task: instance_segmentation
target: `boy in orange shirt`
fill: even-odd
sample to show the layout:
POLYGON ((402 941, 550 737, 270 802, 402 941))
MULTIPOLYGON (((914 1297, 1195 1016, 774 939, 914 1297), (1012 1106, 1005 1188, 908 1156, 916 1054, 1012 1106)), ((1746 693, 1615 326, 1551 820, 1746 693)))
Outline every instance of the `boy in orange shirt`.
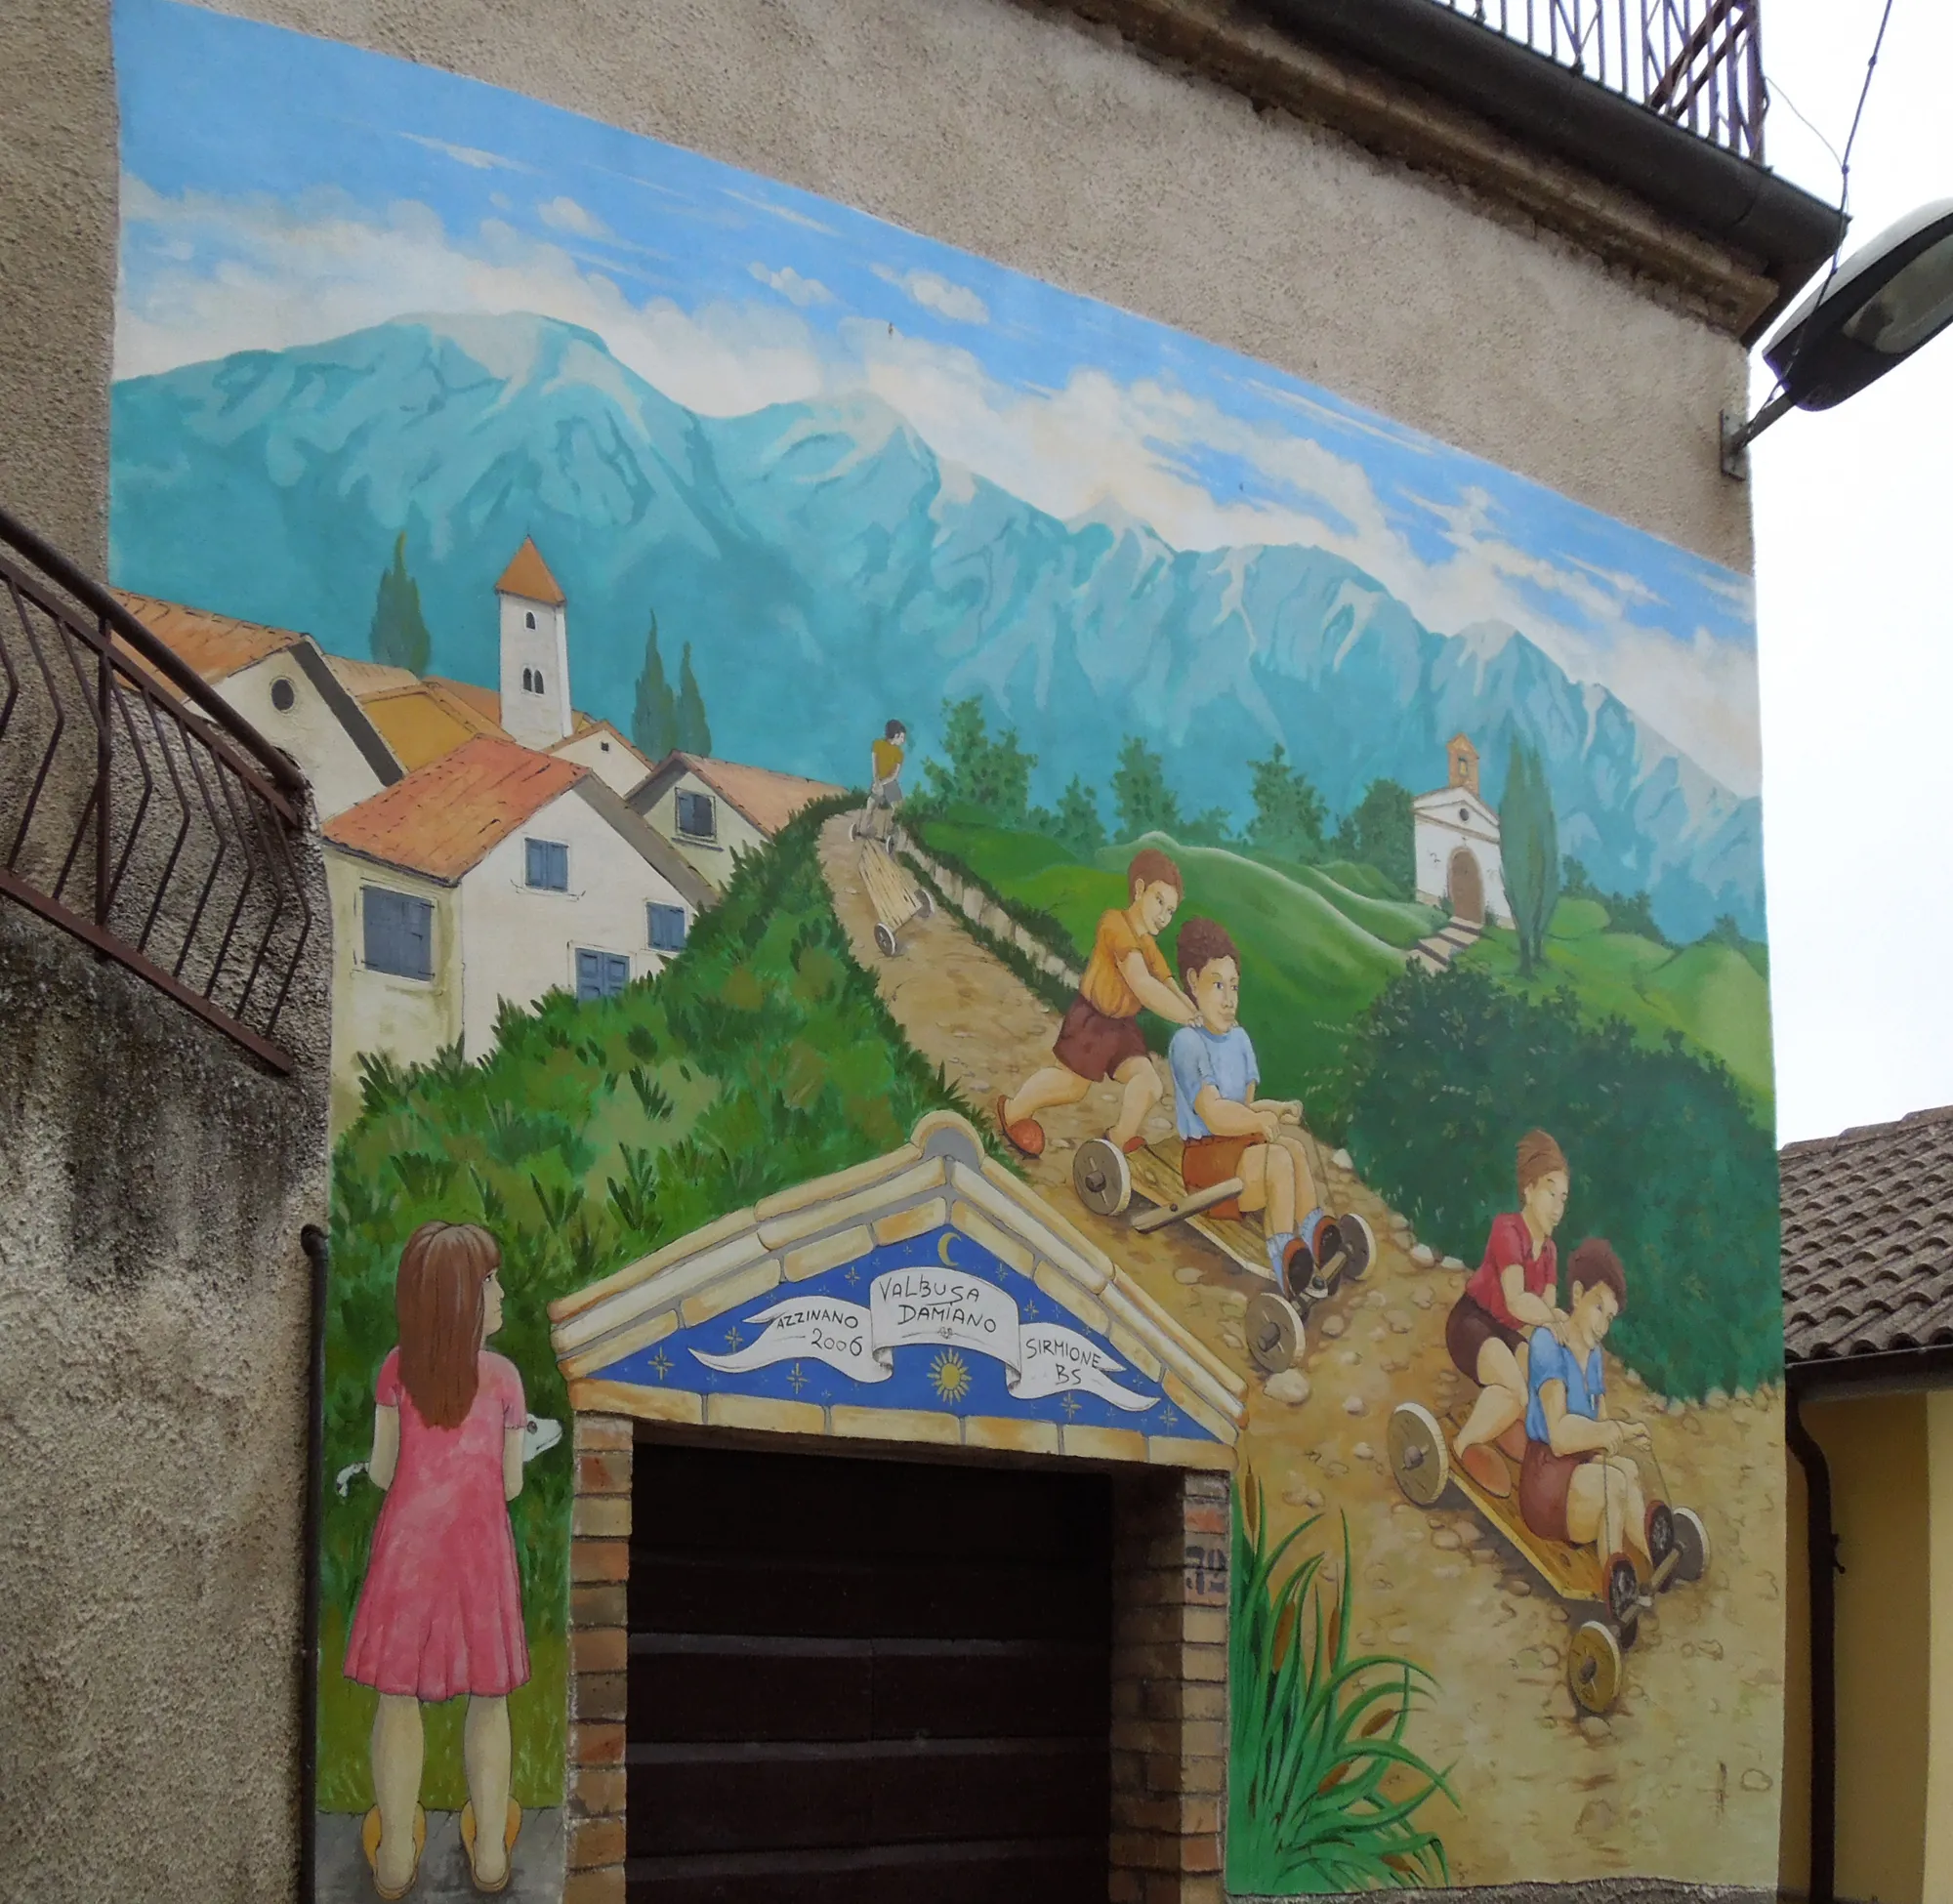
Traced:
POLYGON ((1011 1097, 998 1097, 995 1108, 1000 1130, 1024 1156, 1040 1156, 1047 1140, 1037 1113, 1082 1100, 1094 1083, 1111 1078, 1123 1087, 1120 1114, 1109 1136, 1130 1154, 1143 1146, 1140 1126, 1162 1096, 1162 1087, 1136 1020, 1144 1008, 1179 1024, 1192 1023, 1198 1011, 1175 979, 1155 940, 1172 919, 1183 892, 1182 874, 1168 854, 1148 847, 1135 855, 1127 871, 1129 905, 1102 914, 1077 997, 1067 1012, 1052 1050, 1057 1063, 1037 1072, 1011 1097))

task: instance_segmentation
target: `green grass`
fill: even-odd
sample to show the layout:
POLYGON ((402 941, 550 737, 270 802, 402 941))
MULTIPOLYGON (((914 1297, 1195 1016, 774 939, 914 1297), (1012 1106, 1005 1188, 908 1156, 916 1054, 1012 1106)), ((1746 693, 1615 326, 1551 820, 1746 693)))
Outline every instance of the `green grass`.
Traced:
POLYGON ((1548 936, 1543 967, 1526 978, 1519 975, 1516 936, 1505 929, 1493 928, 1457 962, 1483 971, 1503 986, 1534 1001, 1566 990, 1591 1023, 1618 1016, 1652 1046, 1679 1032, 1689 1045, 1724 1064, 1748 1096, 1760 1120, 1768 1122, 1773 1090, 1768 988, 1766 969, 1744 949, 1711 938, 1677 951, 1637 935, 1611 931, 1603 903, 1582 899, 1560 901, 1548 936))
MULTIPOLYGON (((1346 917, 1385 943, 1406 949, 1438 929, 1445 917, 1439 908, 1391 897, 1383 897, 1345 883, 1328 868, 1287 861, 1256 852, 1248 857, 1317 892, 1346 917)), ((1367 868, 1356 869, 1371 872, 1379 882, 1384 877, 1367 868)), ((1342 862, 1346 870, 1355 863, 1342 862)))
MULTIPOLYGON (((816 828, 844 800, 809 809, 742 867, 667 972, 610 1000, 583 1004, 557 992, 529 1011, 504 1010, 496 1051, 473 1064, 451 1052, 415 1070, 369 1063, 363 1112, 335 1147, 326 1381, 326 1475, 369 1454, 375 1373, 396 1337, 393 1290, 400 1251, 412 1229, 430 1219, 485 1223, 502 1245, 506 1320, 492 1346, 518 1363, 531 1412, 569 1425, 570 1411, 549 1342, 547 1304, 736 1207, 894 1148, 926 1110, 950 1106, 981 1121, 909 1047, 851 951, 816 860, 816 828)), ((562 1636, 567 1626, 571 1436, 533 1462, 511 1511, 535 1680, 510 1704, 523 1801, 557 1802, 562 1784, 562 1636)), ((325 1803, 362 1803, 369 1696, 337 1676, 382 1496, 360 1479, 344 1500, 326 1488, 319 1556, 323 1634, 319 1788, 325 1803)), ((458 1733, 443 1712, 429 1715, 428 1791, 459 1792, 458 1733)))
POLYGON ((1348 1524, 1344 1523, 1340 1573, 1330 1576, 1323 1552, 1305 1552, 1282 1574, 1292 1550, 1319 1524, 1312 1516, 1269 1548, 1264 1495, 1256 1477, 1245 1472, 1233 1498, 1229 1634, 1230 1732, 1226 1881, 1230 1891, 1263 1895, 1314 1894, 1448 1883, 1450 1874, 1441 1840, 1417 1817, 1434 1796, 1457 1803, 1444 1774, 1432 1768, 1406 1739, 1417 1703, 1435 1689, 1428 1671, 1394 1654, 1353 1652, 1354 1594, 1348 1524))
POLYGON ((1405 896, 1391 878, 1378 867, 1365 861, 1348 860, 1323 861, 1320 870, 1348 890, 1369 897, 1402 902, 1405 896))

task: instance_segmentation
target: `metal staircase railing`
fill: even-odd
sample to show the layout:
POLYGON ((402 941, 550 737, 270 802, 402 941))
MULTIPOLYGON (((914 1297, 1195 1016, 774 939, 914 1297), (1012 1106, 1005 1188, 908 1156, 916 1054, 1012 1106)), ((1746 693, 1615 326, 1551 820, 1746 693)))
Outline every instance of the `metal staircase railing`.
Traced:
POLYGON ((293 1064, 277 1038, 279 1019, 314 923, 296 849, 306 825, 308 784, 298 768, 101 585, 0 509, 0 890, 149 981, 282 1073, 293 1064))

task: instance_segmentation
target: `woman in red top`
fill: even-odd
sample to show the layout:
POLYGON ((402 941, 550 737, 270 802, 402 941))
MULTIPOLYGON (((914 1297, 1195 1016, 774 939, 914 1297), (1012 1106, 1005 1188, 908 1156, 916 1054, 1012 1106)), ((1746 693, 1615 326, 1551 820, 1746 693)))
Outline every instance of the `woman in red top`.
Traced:
POLYGON ((1558 1305, 1557 1253, 1551 1237, 1565 1211, 1570 1176, 1563 1154, 1552 1136, 1534 1129, 1521 1138, 1516 1162, 1520 1210, 1494 1218, 1482 1262, 1468 1281, 1447 1321, 1445 1344, 1457 1368, 1481 1387, 1476 1403, 1453 1443, 1461 1467, 1487 1491, 1504 1497, 1512 1492, 1511 1470, 1490 1444, 1521 1423, 1527 1406, 1526 1337, 1535 1327, 1563 1328, 1566 1318, 1558 1305))
POLYGON ((530 1676, 517 1560, 507 1503, 521 1491, 526 1412, 520 1376, 514 1363, 483 1346, 503 1321, 499 1248, 485 1228, 437 1222, 423 1223, 404 1247, 395 1282, 399 1342, 378 1373, 371 1480, 386 1492, 348 1645, 344 1676, 380 1692, 370 1748, 376 1801, 361 1836, 381 1898, 400 1899, 414 1883, 426 1830, 419 1800, 423 1756, 422 1704, 468 1696, 463 1757, 470 1799, 461 1826, 477 1889, 498 1892, 508 1884, 519 1812, 511 1796, 511 1742, 506 1695, 530 1676))

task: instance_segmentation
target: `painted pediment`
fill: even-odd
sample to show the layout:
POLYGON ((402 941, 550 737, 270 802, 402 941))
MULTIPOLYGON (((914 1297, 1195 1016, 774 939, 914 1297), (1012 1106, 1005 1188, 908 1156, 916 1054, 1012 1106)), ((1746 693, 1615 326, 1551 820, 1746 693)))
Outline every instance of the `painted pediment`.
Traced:
POLYGON ((921 1121, 911 1142, 882 1158, 795 1188, 711 1224, 552 1307, 553 1340, 575 1407, 660 1421, 1226 1468, 1245 1414, 1243 1379, 1184 1331, 1119 1267, 1032 1190, 988 1159, 967 1122, 940 1112, 921 1121))

